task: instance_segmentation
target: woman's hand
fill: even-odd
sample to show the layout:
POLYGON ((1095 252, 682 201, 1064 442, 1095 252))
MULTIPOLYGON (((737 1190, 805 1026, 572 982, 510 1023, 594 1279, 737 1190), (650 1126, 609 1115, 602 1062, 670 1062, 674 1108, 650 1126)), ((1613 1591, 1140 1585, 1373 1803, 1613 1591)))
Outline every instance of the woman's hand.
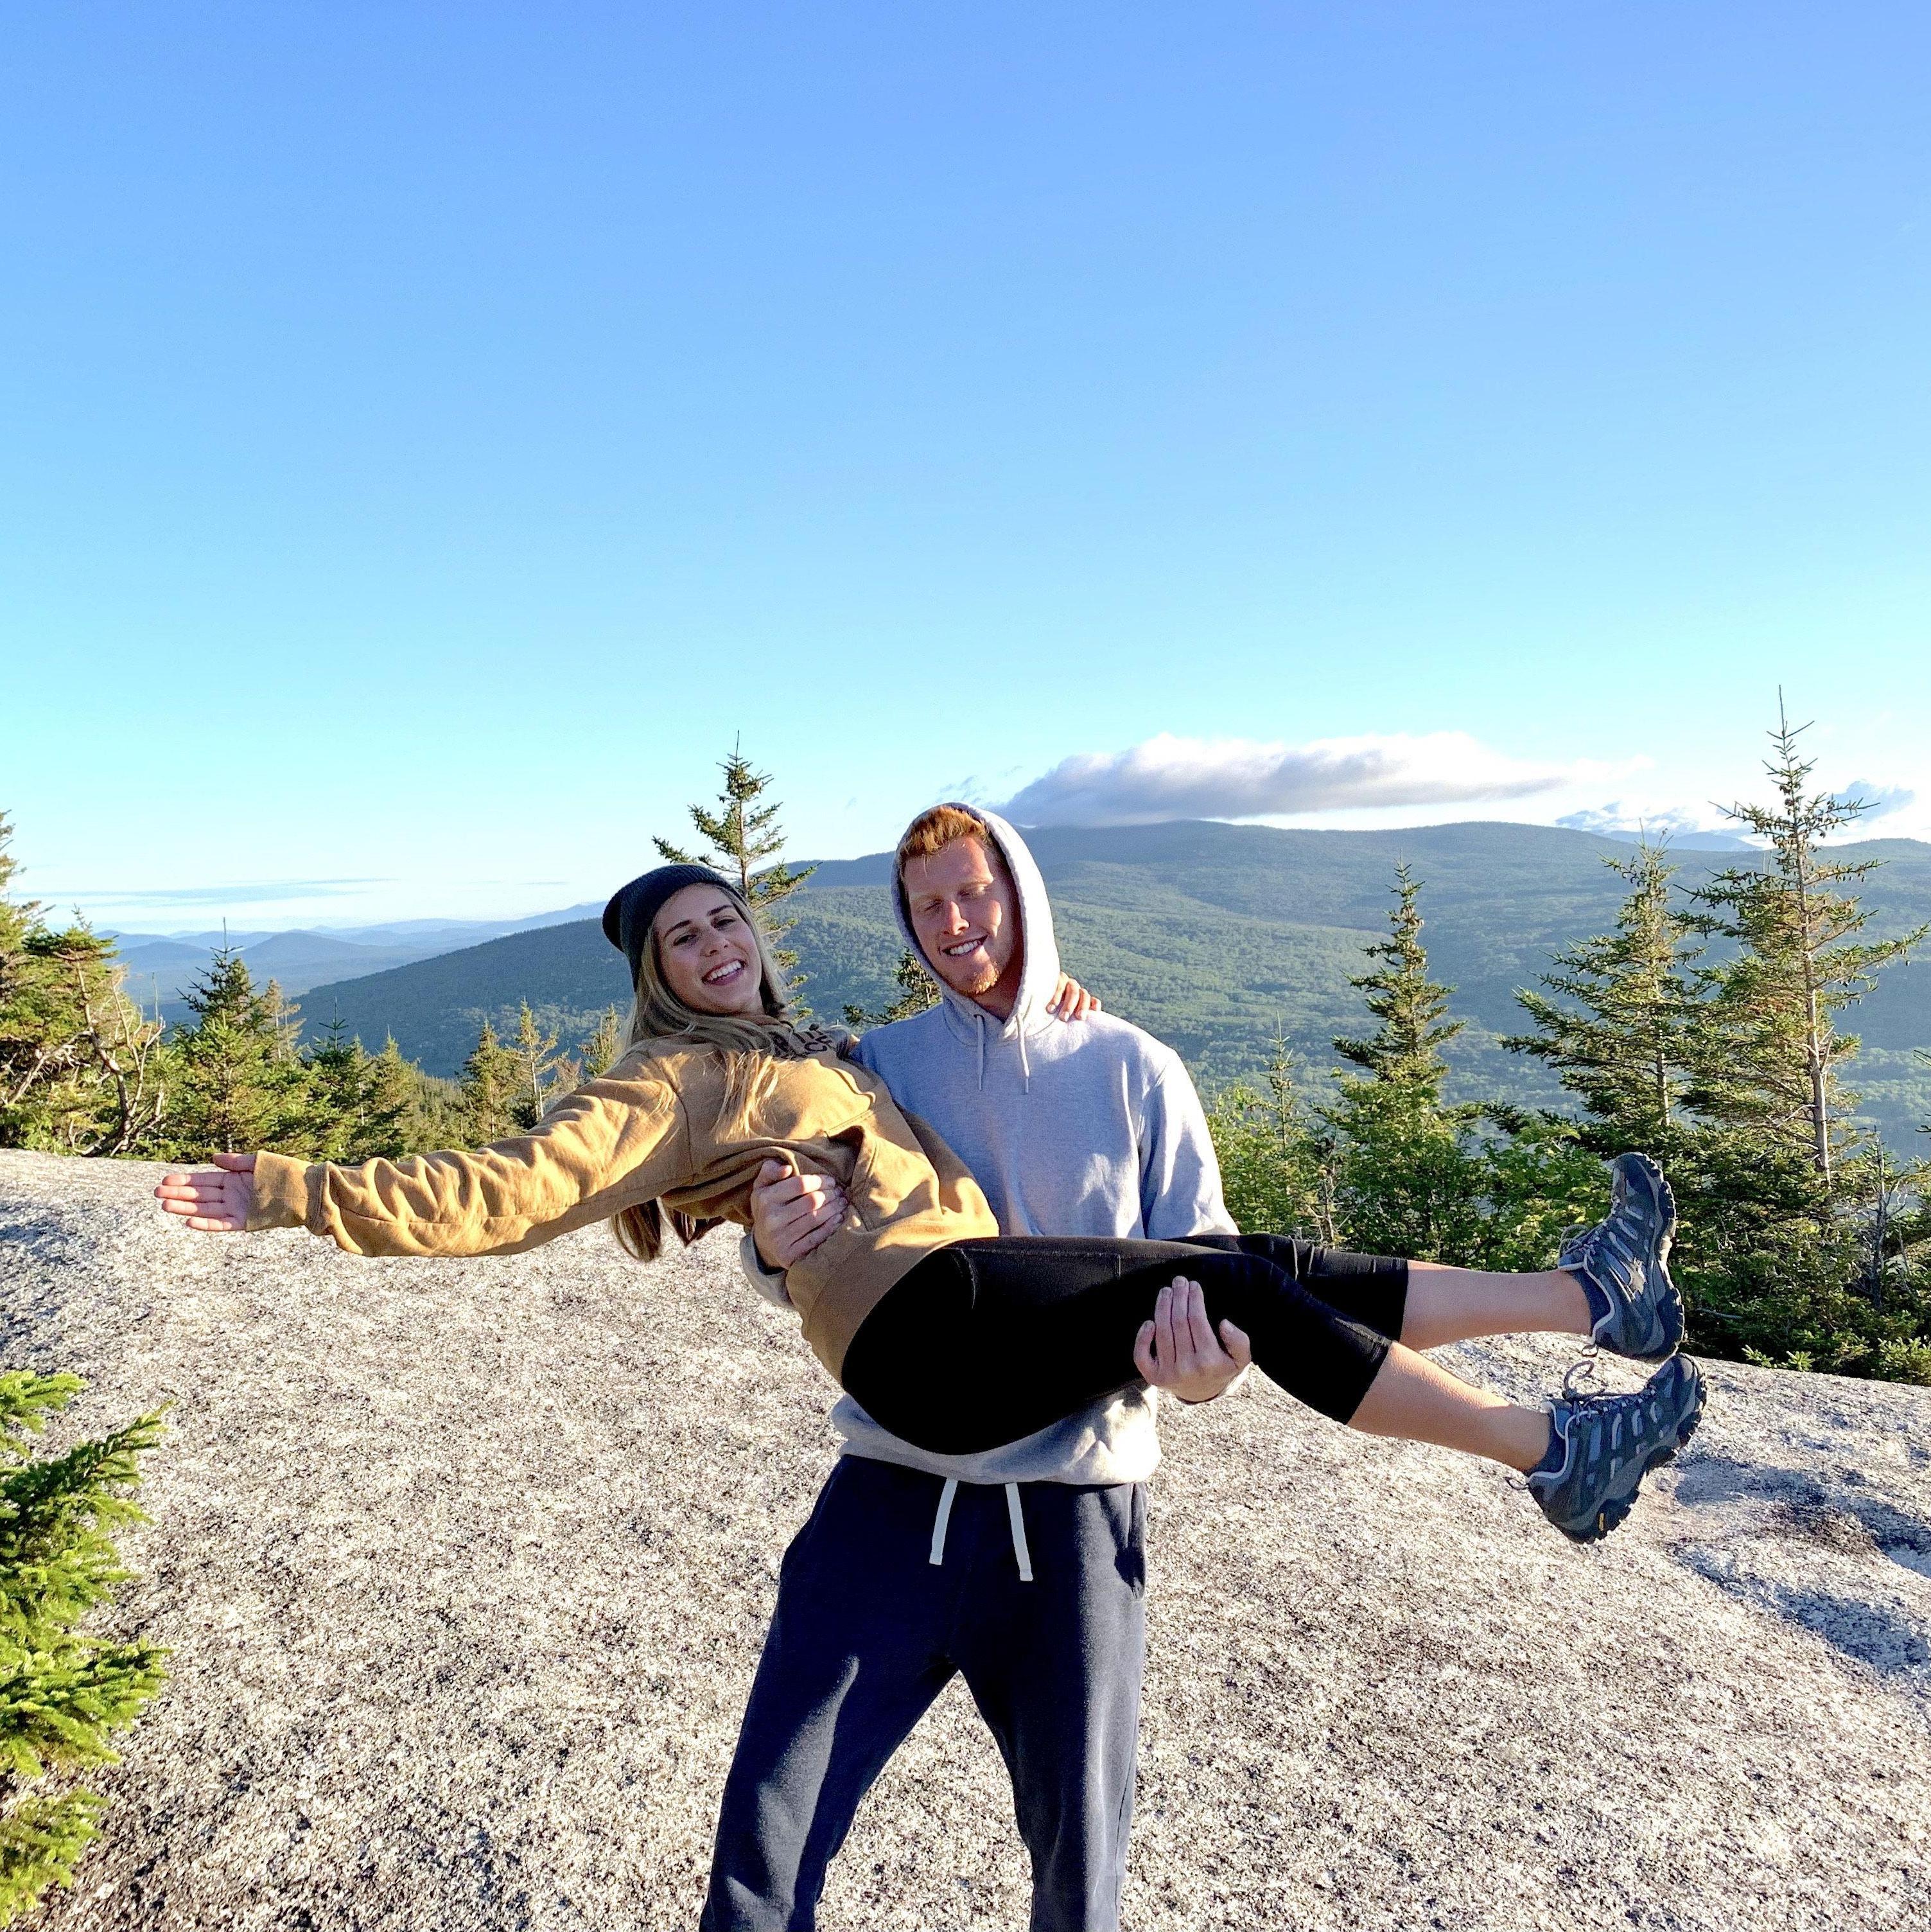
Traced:
POLYGON ((1167 1390, 1183 1402, 1198 1403, 1219 1396, 1252 1364, 1249 1338, 1230 1321, 1221 1322, 1218 1340, 1206 1312, 1204 1292, 1198 1282, 1178 1276, 1171 1286, 1159 1290, 1153 1319, 1142 1325, 1134 1349, 1136 1366, 1148 1384, 1167 1390))
POLYGON ((216 1168, 167 1174, 154 1192, 166 1213, 185 1218, 190 1228, 205 1232, 235 1232, 246 1229, 252 1202, 255 1154, 215 1154, 216 1168))
POLYGON ((1046 1012, 1066 1022, 1083 1020, 1090 1014, 1102 1011, 1102 1002, 1066 974, 1060 973, 1052 998, 1047 1004, 1046 1012))

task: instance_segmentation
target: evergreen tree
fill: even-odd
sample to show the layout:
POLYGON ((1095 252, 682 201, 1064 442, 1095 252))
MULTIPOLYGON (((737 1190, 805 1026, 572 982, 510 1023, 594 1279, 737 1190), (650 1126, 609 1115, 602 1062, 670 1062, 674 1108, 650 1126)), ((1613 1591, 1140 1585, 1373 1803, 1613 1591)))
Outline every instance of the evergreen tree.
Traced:
POLYGON ((1442 1094, 1448 1071, 1440 1048, 1463 1024, 1446 1018, 1450 988, 1430 980, 1419 908, 1420 883, 1398 866, 1389 938, 1365 949, 1381 965, 1351 980, 1380 1024, 1370 1036, 1336 1038, 1335 1050, 1363 1072, 1340 1077, 1337 1097, 1323 1112, 1336 1144, 1336 1212, 1344 1240, 1354 1248, 1427 1260, 1457 1260, 1479 1251, 1483 1243, 1482 1174, 1471 1136, 1479 1108, 1444 1106, 1442 1094))
POLYGON ((352 1163, 428 1150, 453 1138, 445 1124, 448 1108, 430 1096, 431 1084, 418 1066, 404 1059, 392 1036, 386 1038, 382 1053, 371 1057, 356 1038, 348 1038, 339 1019, 325 1026, 321 1042, 307 1057, 307 1130, 304 1151, 317 1159, 352 1163))
POLYGON ((464 1064, 458 1090, 463 1137, 469 1145, 478 1145, 508 1137, 517 1131, 516 1106, 521 1090, 522 1069, 515 1051, 502 1045, 490 1022, 486 1018, 480 1029, 477 1044, 464 1064))
POLYGON ((695 803, 688 808, 694 827, 712 850, 685 850, 661 838, 652 841, 666 862, 704 865, 735 879, 772 945, 775 958, 792 981, 794 995, 804 982, 796 973, 797 955, 777 945, 793 922, 778 917, 776 908, 808 879, 815 866, 795 872, 778 860, 786 842, 778 822, 780 802, 760 803, 772 782, 769 774, 758 772, 742 753, 740 741, 721 765, 724 784, 714 808, 695 803))
POLYGON ((185 998, 194 1020, 173 1040, 179 1096, 169 1136, 178 1154, 191 1157, 215 1151, 250 1151, 301 1139, 307 1124, 307 1069, 295 1051, 295 1010, 285 1004, 274 982, 258 993, 238 950, 223 942, 185 998))
POLYGON ((60 1456, 32 1460, 30 1439, 82 1386, 76 1377, 0 1372, 0 1925, 31 1907, 52 1883, 70 1883, 73 1862, 95 1833, 105 1801, 85 1788, 50 1793, 29 1789, 52 1772, 115 1762, 109 1735, 133 1720, 160 1686, 162 1652, 145 1642, 109 1642, 81 1628, 84 1619, 125 1580, 109 1532, 142 1517, 124 1492, 139 1480, 138 1456, 158 1438, 161 1417, 151 1413, 98 1440, 82 1442, 60 1456))
POLYGON ((1333 1046, 1343 1058, 1363 1069, 1375 1082, 1399 1092, 1419 1106, 1438 1108, 1448 1070, 1439 1049, 1463 1030, 1464 1022, 1446 1018, 1450 988, 1429 980, 1418 903, 1421 887, 1404 862, 1396 868, 1396 906, 1390 913, 1390 938, 1363 949, 1369 957, 1385 963, 1366 974, 1350 978, 1348 984, 1365 993, 1369 1012, 1381 1023, 1374 1034, 1366 1038, 1336 1037, 1333 1046))
POLYGON ((1844 1076, 1859 1042, 1837 1028, 1838 1015, 1872 988, 1879 972, 1924 938, 1923 930, 1885 942, 1858 940, 1870 917, 1855 888, 1876 869, 1875 861, 1833 861, 1819 848, 1863 814, 1864 803, 1811 790, 1814 761, 1804 758, 1781 701, 1767 770, 1774 802, 1734 805, 1729 815, 1769 844, 1766 863, 1727 868, 1698 891, 1705 929, 1732 944, 1735 952, 1699 972, 1702 1000, 1684 1101, 1699 1124, 1676 1185, 1684 1217, 1683 1280, 1696 1346, 1780 1366, 1908 1376, 1918 1373, 1931 1326, 1931 1295, 1909 1274, 1886 1280, 1881 1303, 1869 1293, 1868 1242, 1861 1222, 1876 1181, 1876 1149, 1852 1126, 1844 1076))
MULTIPOLYGON (((1600 1156, 1640 1148, 1666 1162, 1681 1215, 1672 1268, 1687 1298, 1692 1345, 1701 1352, 1792 1366, 1912 1376, 1931 1360, 1921 1348, 1931 1322, 1931 1289, 1910 1268, 1881 1149, 1860 1150, 1848 1129, 1839 1075, 1857 1042, 1836 1031, 1833 1018, 1910 939, 1873 946, 1852 943, 1867 915, 1843 886, 1871 868, 1823 860, 1816 844, 1862 808, 1811 793, 1795 731, 1781 716, 1769 770, 1777 788, 1775 808, 1736 807, 1735 815, 1772 843, 1768 866, 1732 867, 1696 895, 1703 911, 1678 906, 1663 854, 1646 846, 1618 866, 1631 886, 1613 932, 1558 953, 1543 993, 1520 995, 1537 1030, 1505 1043, 1545 1060, 1584 1108, 1573 1131, 1582 1147, 1600 1156), (1699 942, 1712 934, 1735 944, 1735 955, 1703 965, 1699 942)), ((1498 1172, 1491 1191, 1506 1198, 1511 1184, 1498 1172)), ((1537 1132, 1562 1126, 1545 1114, 1537 1132)))
POLYGON ((535 1126, 559 1091, 567 1091, 576 1084, 574 1078, 566 1082, 559 1078, 558 1035, 553 1030, 546 1033, 538 1025, 526 1000, 520 1004, 516 1037, 508 1049, 516 1064, 516 1088, 509 1112, 516 1126, 526 1130, 535 1126))
POLYGON ((166 1100, 166 1059, 160 1024, 146 1020, 125 993, 112 946, 79 922, 62 931, 49 927, 39 902, 13 898, 10 822, 0 814, 0 1144, 36 1147, 79 1154, 125 1154, 154 1136, 166 1100))
POLYGON ((1694 964, 1701 956, 1698 920, 1675 906, 1670 883, 1675 872, 1661 848, 1645 842, 1628 859, 1604 861, 1630 885, 1612 933, 1585 940, 1554 956, 1555 970, 1542 976, 1549 994, 1523 991, 1516 997, 1535 1024, 1533 1034, 1504 1039, 1505 1048, 1543 1059, 1582 1105, 1582 1143, 1606 1156, 1638 1148, 1666 1161, 1683 1132, 1682 1108, 1703 1030, 1694 964))
POLYGON ((373 1064, 358 1039, 349 1037, 339 1018, 324 1026, 321 1040, 304 1058, 308 1076, 306 1084, 307 1118, 302 1151, 317 1160, 347 1162, 357 1157, 349 1151, 364 1138, 373 1064))
POLYGON ((941 997, 939 986, 918 954, 909 948, 902 950, 893 975, 894 995, 882 1011, 874 1014, 858 1004, 847 1004, 843 1009, 845 1024, 861 1031, 915 1016, 937 1004, 941 997))
POLYGON ((1336 1243, 1335 1144, 1301 1096, 1285 1036, 1277 1032, 1269 1066, 1260 1085, 1240 1082, 1222 1093, 1209 1112, 1208 1124, 1220 1167, 1226 1205, 1243 1232, 1279 1234, 1336 1243))
POLYGON ((606 1007, 595 1030, 579 1046, 576 1056, 580 1068, 580 1082, 598 1078, 613 1065, 623 1050, 623 1026, 616 1007, 606 1007))
POLYGON ((1728 814, 1771 844, 1771 864, 1722 871, 1696 894, 1711 910, 1711 927, 1737 944, 1736 956, 1709 969, 1707 976, 1720 1027, 1701 1070, 1693 1100, 1708 1118, 1750 1126, 1804 1152, 1828 1194, 1837 1166, 1857 1138, 1846 1120, 1851 1097, 1840 1089, 1840 1066, 1857 1051, 1857 1038, 1837 1031, 1836 1016, 1874 987, 1879 971, 1906 955, 1931 927, 1888 941, 1855 943, 1871 916, 1856 894, 1841 888, 1867 878, 1880 862, 1829 861, 1819 850, 1825 839, 1868 809, 1864 802, 1810 790, 1815 761, 1803 759, 1796 742, 1808 726, 1791 728, 1780 699, 1780 719, 1765 768, 1777 793, 1773 806, 1738 802, 1728 814))
POLYGON ((1479 1187, 1485 1203, 1479 1238, 1441 1258, 1502 1271, 1537 1271, 1554 1265, 1565 1232, 1600 1220, 1609 1210, 1611 1192, 1602 1160, 1575 1122, 1492 1103, 1481 1110, 1498 1132, 1485 1138, 1478 1150, 1479 1187))
POLYGON ((452 1109, 441 1096, 447 1083, 430 1083, 415 1064, 404 1059, 393 1036, 388 1036, 380 1053, 368 1060, 366 1072, 362 1127, 343 1157, 356 1162, 434 1149, 457 1136, 446 1124, 452 1109))

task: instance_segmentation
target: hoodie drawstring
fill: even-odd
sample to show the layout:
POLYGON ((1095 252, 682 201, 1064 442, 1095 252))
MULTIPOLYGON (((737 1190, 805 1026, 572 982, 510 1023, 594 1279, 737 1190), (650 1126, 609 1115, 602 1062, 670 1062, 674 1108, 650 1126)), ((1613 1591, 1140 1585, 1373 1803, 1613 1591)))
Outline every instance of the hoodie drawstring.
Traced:
POLYGON ((934 1525, 928 1560, 932 1566, 942 1566, 950 1516, 959 1484, 957 1478, 947 1478, 944 1481, 934 1525))
POLYGON ((1018 1485, 1013 1481, 1004 1484, 1015 1556, 1021 1581, 1029 1582, 1034 1580, 1025 1533, 1018 1485))
MULTIPOLYGON (((983 1093, 985 1082, 987 1034, 994 1029, 995 1022, 982 1010, 975 1014, 974 1030, 977 1052, 977 1073, 979 1089, 983 1093)), ((1022 1023, 1015 1027, 1015 1033, 1022 1076, 1022 1093, 1030 1094, 1030 1058, 1024 1028, 1022 1023)))
MULTIPOLYGON (((1024 1526, 1018 1484, 1012 1481, 1004 1484, 1014 1554, 1021 1581, 1028 1582, 1035 1580, 1024 1526)), ((950 1517, 959 1486, 958 1478, 945 1478, 934 1522, 928 1559, 932 1566, 943 1566, 950 1517)))

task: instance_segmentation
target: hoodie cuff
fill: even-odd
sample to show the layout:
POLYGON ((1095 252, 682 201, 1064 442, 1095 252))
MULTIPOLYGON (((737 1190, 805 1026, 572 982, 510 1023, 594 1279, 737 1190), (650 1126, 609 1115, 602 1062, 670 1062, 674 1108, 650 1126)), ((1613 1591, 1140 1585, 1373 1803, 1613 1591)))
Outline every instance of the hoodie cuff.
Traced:
POLYGON ((757 1247, 754 1235, 747 1230, 740 1240, 739 1256, 741 1270, 754 1288, 765 1299, 782 1308, 793 1306, 789 1295, 785 1272, 767 1268, 757 1247))
POLYGON ((256 1155, 247 1228, 249 1231, 307 1226, 310 1192, 311 1165, 296 1159, 268 1152, 256 1155))

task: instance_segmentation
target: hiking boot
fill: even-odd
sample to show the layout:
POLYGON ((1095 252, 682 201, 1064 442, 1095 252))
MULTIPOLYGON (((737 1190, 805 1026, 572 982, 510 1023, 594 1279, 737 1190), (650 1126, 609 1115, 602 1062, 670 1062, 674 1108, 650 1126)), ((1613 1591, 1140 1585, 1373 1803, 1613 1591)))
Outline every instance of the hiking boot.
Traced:
POLYGON ((1573 1541, 1591 1542, 1604 1536, 1626 1518, 1643 1478, 1651 1468, 1669 1462, 1697 1427, 1705 1397, 1702 1377, 1692 1361, 1677 1355, 1659 1370, 1642 1390, 1627 1394, 1566 1394, 1553 1405, 1552 1456, 1559 1456, 1559 1467, 1538 1468, 1527 1475, 1528 1488, 1551 1522, 1573 1541))
POLYGON ((1667 1264, 1676 1217, 1673 1194, 1657 1163, 1645 1154, 1626 1152, 1610 1163, 1613 1179, 1612 1206, 1609 1216, 1591 1228, 1575 1230, 1564 1240, 1556 1265, 1576 1275, 1584 1288, 1593 1318, 1591 1342, 1616 1354, 1645 1361, 1663 1361, 1674 1353, 1682 1340, 1684 1317, 1681 1298, 1669 1276, 1667 1264))

